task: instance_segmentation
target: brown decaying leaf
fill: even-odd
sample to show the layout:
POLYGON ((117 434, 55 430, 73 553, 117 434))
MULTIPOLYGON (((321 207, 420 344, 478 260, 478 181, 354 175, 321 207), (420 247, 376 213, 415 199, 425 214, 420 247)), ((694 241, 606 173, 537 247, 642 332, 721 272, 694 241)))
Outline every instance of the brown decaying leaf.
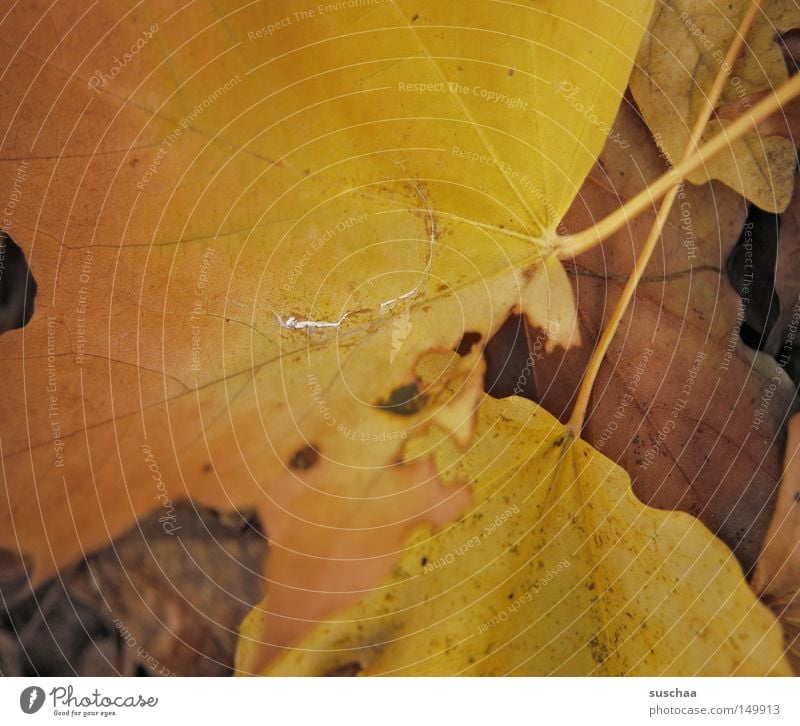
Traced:
MULTIPOLYGON (((689 137, 689 119, 694 119, 703 104, 743 15, 750 5, 750 0, 663 0, 656 9, 639 51, 637 67, 631 77, 630 88, 650 128, 659 135, 667 152, 675 162, 689 137)), ((784 138, 749 133, 692 174, 688 180, 698 184, 710 179, 719 179, 765 210, 782 212, 791 197, 795 163, 794 149, 784 138)), ((744 52, 733 67, 731 77, 724 90, 723 99, 746 107, 751 94, 774 88, 786 79, 785 46, 778 42, 778 36, 800 26, 800 9, 794 0, 765 0, 746 41, 744 52)), ((703 138, 707 140, 727 125, 721 123, 719 115, 708 126, 703 138)))
MULTIPOLYGON (((780 431, 794 392, 788 378, 763 356, 756 365, 747 359, 738 338, 739 301, 724 276, 725 260, 742 229, 746 209, 740 197, 716 182, 702 187, 684 186, 657 252, 611 347, 599 377, 584 434, 587 440, 630 472, 636 494, 645 502, 661 508, 684 510, 698 517, 734 550, 747 571, 753 566, 767 525, 780 470, 780 431), (763 400, 767 401, 763 420, 752 429, 763 400)), ((609 142, 565 221, 577 229, 632 196, 666 167, 649 133, 632 108, 623 104, 615 128, 628 145, 609 142)), ((612 309, 655 213, 636 219, 601 247, 576 259, 573 273, 584 341, 596 341, 604 316, 612 309)), ((592 347, 590 342, 581 349, 535 361, 537 395, 542 404, 565 421, 592 347)))
POLYGON ((70 596, 63 580, 53 580, 23 599, 7 597, 5 590, 0 595, 4 606, 0 614, 0 659, 3 675, 18 676, 34 674, 52 676, 102 675, 110 669, 113 674, 133 675, 134 659, 129 660, 130 668, 125 669, 119 648, 112 648, 112 655, 101 669, 89 671, 83 670, 85 664, 100 668, 99 662, 104 660, 103 653, 109 654, 109 640, 116 644, 113 629, 96 609, 70 596))
POLYGON ((753 590, 771 607, 783 626, 788 656, 796 673, 800 676, 800 414, 790 420, 788 427, 783 475, 774 511, 752 581, 753 590))
POLYGON ((267 544, 251 513, 216 513, 184 503, 167 510, 161 509, 136 524, 129 532, 32 593, 15 580, 0 580, 0 671, 3 675, 88 676, 135 675, 138 671, 153 675, 230 675, 239 621, 263 596, 262 564, 267 544))
POLYGON ((91 556, 68 580, 69 589, 104 617, 112 630, 118 633, 130 656, 155 675, 226 675, 230 673, 239 622, 264 593, 261 569, 266 547, 263 535, 243 516, 239 515, 239 526, 222 521, 218 516, 188 504, 176 506, 171 513, 156 512, 110 546, 91 556))

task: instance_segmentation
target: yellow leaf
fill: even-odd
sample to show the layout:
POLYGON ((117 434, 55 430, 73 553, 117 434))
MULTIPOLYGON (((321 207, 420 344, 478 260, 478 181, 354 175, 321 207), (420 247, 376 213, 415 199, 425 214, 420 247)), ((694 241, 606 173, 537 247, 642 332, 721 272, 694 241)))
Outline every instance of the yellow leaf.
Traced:
MULTIPOLYGON (((347 669, 367 674, 438 675, 724 675, 789 674, 778 625, 750 591, 731 552, 690 515, 647 508, 633 496, 627 474, 581 440, 571 439, 561 423, 526 399, 484 400, 475 442, 466 455, 447 443, 438 443, 438 466, 448 477, 472 480, 476 504, 461 520, 438 533, 417 531, 389 579, 361 602, 319 625, 270 666, 264 661, 260 643, 270 639, 260 607, 250 612, 241 629, 237 666, 240 672, 279 675, 318 675, 347 669)), ((418 446, 421 451, 435 443, 429 439, 418 446)))
POLYGON ((478 351, 447 371, 465 384, 454 396, 445 395, 446 376, 425 379, 427 356, 453 350, 467 331, 486 340, 515 309, 550 331, 550 344, 572 345, 577 339, 572 291, 558 262, 548 256, 555 229, 599 151, 618 107, 652 4, 651 0, 513 3, 466 0, 421 5, 413 1, 324 3, 307 12, 292 2, 203 1, 168 9, 153 0, 128 8, 108 3, 88 14, 74 4, 14 6, 7 20, 15 35, 6 45, 0 195, 10 198, 23 159, 25 180, 9 231, 25 253, 39 289, 32 321, 1 338, 5 412, 0 423, 5 501, 0 509, 0 544, 29 556, 39 581, 118 534, 147 510, 187 496, 215 508, 256 507, 269 534, 271 608, 286 638, 298 637, 305 622, 352 602, 384 575, 414 523, 444 524, 467 505, 466 493, 441 486, 429 461, 402 462, 407 435, 434 422, 466 441, 481 375, 478 351))
MULTIPOLYGON (((746 571, 753 569, 771 515, 764 504, 780 476, 781 432, 796 391, 794 385, 774 387, 768 412, 754 432, 752 415, 776 372, 775 362, 760 367, 738 340, 743 314, 738 292, 727 282, 725 262, 743 231, 747 207, 739 195, 717 182, 700 186, 684 185, 662 234, 658 253, 650 262, 632 308, 619 327, 598 379, 582 437, 633 475, 633 492, 651 506, 690 512, 733 549, 746 571), (695 376, 690 398, 685 392, 687 376, 695 376), (741 406, 744 415, 731 415, 732 406, 741 406)), ((614 131, 629 142, 629 149, 608 143, 564 222, 575 230, 623 204, 665 171, 665 166, 647 128, 633 108, 624 103, 615 123, 614 131), (636 168, 638 174, 615 175, 613 170, 636 168)), ((656 206, 576 261, 573 275, 583 340, 596 340, 614 308, 630 271, 641 252, 656 213, 656 206)), ((593 350, 588 345, 537 359, 534 374, 538 403, 553 413, 569 412, 593 350)), ((783 243, 796 237, 800 247, 800 228, 794 236, 784 215, 780 252, 792 247, 783 243)), ((800 270, 781 260, 787 277, 800 270)), ((793 313, 792 305, 783 305, 788 310, 787 325, 793 313)), ((800 286, 800 273, 791 280, 800 286)))
MULTIPOLYGON (((691 126, 711 88, 741 19, 750 4, 750 0, 665 0, 654 13, 649 33, 644 36, 630 83, 634 98, 661 147, 673 162, 677 161, 689 137, 691 126)), ((689 175, 689 181, 698 184, 717 178, 764 210, 779 212, 786 208, 791 198, 795 165, 795 148, 791 140, 777 136, 761 136, 754 131, 732 144, 704 167, 689 175)), ((746 40, 745 51, 736 64, 722 97, 726 107, 737 101, 745 112, 752 104, 751 93, 776 87, 787 78, 787 69, 776 36, 800 25, 800 9, 793 0, 766 0, 746 40)), ((720 120, 711 120, 703 135, 703 141, 711 138, 724 127, 720 120)))

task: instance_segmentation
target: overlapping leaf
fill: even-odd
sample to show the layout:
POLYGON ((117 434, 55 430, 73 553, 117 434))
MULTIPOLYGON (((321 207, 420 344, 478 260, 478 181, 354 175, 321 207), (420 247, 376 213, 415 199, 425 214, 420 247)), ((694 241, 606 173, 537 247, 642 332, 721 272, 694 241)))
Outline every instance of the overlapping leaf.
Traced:
MULTIPOLYGON (((634 492, 645 502, 656 507, 686 511, 699 518, 734 550, 748 572, 754 565, 769 522, 770 506, 780 475, 782 431, 793 404, 794 388, 775 361, 764 356, 754 360, 739 336, 744 323, 757 307, 757 291, 772 288, 755 235, 748 227, 749 276, 742 300, 728 281, 726 271, 728 257, 744 229, 747 204, 740 196, 716 182, 697 187, 687 184, 682 189, 628 314, 623 319, 598 379, 584 431, 585 439, 624 468, 632 476, 634 492)), ((625 146, 609 141, 564 222, 571 229, 578 229, 629 200, 665 171, 666 165, 646 128, 630 105, 623 105, 613 129, 625 146)), ((570 273, 577 296, 581 334, 585 341, 596 340, 617 301, 655 215, 655 209, 632 221, 601 246, 577 259, 570 273)), ((565 421, 592 348, 588 344, 565 353, 537 351, 532 372, 540 404, 565 421)), ((541 331, 533 331, 532 341, 541 348, 541 331)), ((793 305, 787 295, 785 308, 791 312, 793 305)))
POLYGON ((779 626, 751 592, 732 553, 688 514, 659 511, 642 505, 631 492, 628 474, 581 440, 574 440, 552 415, 525 399, 484 400, 476 440, 466 455, 446 442, 427 439, 418 449, 436 447, 438 467, 449 478, 472 481, 476 504, 461 520, 441 532, 418 531, 389 579, 361 602, 322 623, 273 664, 267 664, 261 644, 271 638, 262 609, 254 609, 243 624, 237 663, 240 672, 282 675, 317 675, 347 671, 367 674, 572 675, 614 675, 789 674, 779 626))
MULTIPOLYGON (((650 30, 643 40, 631 80, 631 89, 642 114, 672 160, 676 162, 689 137, 691 122, 696 117, 724 61, 726 52, 749 5, 751 0, 666 0, 654 12, 650 30)), ((753 132, 733 144, 705 167, 688 176, 694 184, 717 178, 765 210, 782 211, 791 198, 795 165, 794 144, 784 137, 763 135, 753 132)), ((752 30, 748 35, 744 53, 735 66, 723 96, 723 106, 737 101, 744 110, 753 105, 752 94, 774 88, 787 78, 787 71, 778 37, 781 33, 800 26, 800 11, 794 0, 766 0, 752 30)), ((719 132, 726 122, 713 119, 702 138, 707 139, 719 132)))
POLYGON ((800 674, 800 475, 800 417, 796 416, 789 422, 783 476, 769 527, 752 581, 753 588, 771 608, 783 625, 787 654, 794 667, 796 674, 800 674))
POLYGON ((575 340, 574 307, 562 268, 546 256, 555 228, 603 144, 650 13, 651 1, 517 4, 481 0, 425 5, 403 2, 333 3, 305 12, 289 1, 242 6, 237 2, 83 7, 15 5, 0 50, 4 70, 0 183, 7 198, 24 170, 24 180, 9 231, 25 252, 40 290, 30 325, 0 338, 5 395, 1 431, 4 495, 0 515, 0 545, 18 549, 32 560, 39 579, 123 530, 135 517, 165 501, 190 496, 217 508, 256 505, 270 534, 271 610, 286 639, 303 631, 304 621, 352 601, 386 570, 414 521, 446 522, 467 504, 463 491, 444 488, 429 461, 402 462, 407 434, 435 420, 464 439, 464 418, 481 390, 479 355, 442 362, 467 330, 487 338, 514 308, 549 329, 552 343, 570 344, 575 340))

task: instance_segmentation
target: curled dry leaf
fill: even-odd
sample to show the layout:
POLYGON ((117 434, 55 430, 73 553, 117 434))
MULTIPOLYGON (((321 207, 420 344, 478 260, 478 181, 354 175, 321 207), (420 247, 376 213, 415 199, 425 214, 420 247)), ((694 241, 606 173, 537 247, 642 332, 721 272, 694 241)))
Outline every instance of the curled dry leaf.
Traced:
MULTIPOLYGON (((698 517, 733 549, 748 572, 754 564, 768 524, 772 498, 780 475, 781 433, 794 399, 794 387, 773 359, 761 355, 755 362, 738 339, 749 301, 741 302, 725 276, 726 259, 742 231, 747 207, 741 198, 717 182, 700 187, 685 185, 679 195, 655 255, 610 348, 593 396, 583 437, 629 472, 636 495, 652 506, 686 511, 698 517)), ((655 210, 634 220, 602 246, 576 259, 572 271, 580 315, 580 331, 587 344, 566 354, 540 356, 533 367, 538 401, 565 421, 592 347, 588 342, 597 340, 603 323, 614 306, 655 215, 655 210)), ((624 103, 614 128, 623 144, 608 142, 564 223, 578 228, 632 197, 666 168, 648 131, 631 107, 624 103)), ((755 298, 755 286, 767 284, 766 280, 750 279, 748 298, 755 298)))
POLYGON ((471 480, 475 494, 475 506, 461 519, 440 533, 418 531, 388 580, 358 604, 319 625, 272 665, 266 664, 259 643, 270 640, 262 610, 256 607, 243 624, 237 659, 239 672, 278 675, 321 675, 346 670, 365 674, 572 675, 613 675, 790 674, 778 625, 747 585, 735 557, 698 520, 681 512, 663 512, 647 507, 633 495, 627 474, 583 441, 573 439, 556 419, 532 402, 520 398, 486 399, 481 407, 477 437, 467 454, 437 437, 418 444, 422 452, 435 445, 439 469, 449 478, 471 480))
MULTIPOLYGON (((635 100, 648 124, 671 159, 676 161, 690 136, 690 120, 696 118, 751 0, 664 0, 654 12, 649 33, 644 36, 630 84, 635 100)), ((689 177, 690 182, 698 183, 717 178, 766 211, 783 211, 791 197, 795 165, 795 146, 787 138, 750 133, 689 177)), ((778 35, 800 26, 800 7, 792 0, 765 0, 760 14, 747 38, 745 51, 735 66, 723 96, 723 103, 736 102, 748 107, 755 104, 750 94, 776 87, 788 77, 782 44, 778 42, 778 35)), ((707 140, 723 128, 723 123, 717 119, 709 123, 702 139, 707 140)))
POLYGON ((357 598, 387 571, 414 522, 445 523, 468 505, 466 491, 441 485, 431 462, 402 463, 406 436, 436 421, 460 432, 481 385, 477 350, 456 368, 463 387, 446 396, 443 377, 422 384, 429 356, 455 349, 465 332, 487 339, 514 309, 550 331, 553 344, 575 342, 574 303, 557 261, 541 268, 559 222, 603 145, 651 11, 652 0, 524 5, 470 0, 426 6, 407 0, 304 14, 289 0, 263 4, 199 2, 168 9, 151 1, 132 11, 110 4, 86 14, 75 4, 14 6, 6 19, 13 33, 0 47, 5 69, 0 191, 6 197, 20 185, 12 229, 40 288, 29 325, 0 338, 5 411, 0 421, 4 480, 0 543, 29 555, 39 580, 111 538, 160 502, 188 497, 218 509, 255 506, 270 536, 270 604, 277 644, 295 637, 314 619, 357 598), (118 62, 119 47, 137 48, 118 62))
POLYGON ((796 672, 800 675, 800 416, 794 416, 789 422, 783 476, 775 508, 752 581, 753 589, 770 607, 783 625, 788 656, 796 672))

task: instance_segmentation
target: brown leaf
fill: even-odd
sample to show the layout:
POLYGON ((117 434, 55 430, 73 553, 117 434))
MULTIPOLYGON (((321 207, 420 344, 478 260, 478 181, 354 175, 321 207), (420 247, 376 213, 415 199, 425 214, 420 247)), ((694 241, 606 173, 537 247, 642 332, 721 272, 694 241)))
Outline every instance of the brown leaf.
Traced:
MULTIPOLYGON (((700 187, 686 185, 678 198, 661 243, 612 344, 597 383, 585 432, 587 440, 630 472, 636 494, 645 502, 660 508, 684 510, 698 517, 734 550, 747 571, 754 563, 766 529, 779 471, 780 432, 793 394, 792 384, 771 358, 749 356, 738 339, 740 304, 724 273, 727 254, 740 235, 745 217, 745 202, 718 182, 700 187)), ((666 167, 652 138, 632 107, 623 106, 615 127, 627 146, 610 140, 566 220, 571 228, 579 228, 634 195, 666 167)), ((652 222, 654 212, 635 220, 606 244, 577 259, 573 271, 584 341, 596 341, 604 318, 613 307, 652 222)), ((537 394, 546 408, 565 420, 591 350, 590 342, 581 349, 535 362, 537 394)))
MULTIPOLYGON (((227 675, 231 671, 239 621, 263 595, 262 562, 266 548, 263 535, 241 514, 233 527, 213 514, 186 504, 169 511, 160 510, 105 549, 88 557, 86 563, 69 581, 70 588, 106 618, 112 631, 117 633, 129 657, 156 675, 227 675)), ((98 664, 101 659, 95 653, 89 663, 98 664)))
MULTIPOLYGON (((739 25, 751 4, 750 0, 662 0, 654 13, 649 30, 642 42, 630 83, 631 91, 646 121, 675 163, 691 134, 688 119, 695 119, 710 91, 739 25)), ((719 179, 763 209, 776 212, 784 210, 791 196, 795 164, 793 145, 782 138, 749 132, 688 177, 691 182, 700 184, 710 179, 719 179)), ((800 8, 794 0, 768 0, 756 16, 743 48, 722 91, 722 99, 746 106, 748 95, 776 87, 788 77, 784 54, 786 46, 779 41, 779 34, 800 26, 800 8)), ((707 140, 726 127, 717 117, 708 124, 702 138, 707 140)))
POLYGON ((771 608, 783 626, 788 656, 796 672, 800 676, 800 415, 795 415, 788 424, 783 475, 775 507, 753 577, 752 584, 754 590, 771 608))

